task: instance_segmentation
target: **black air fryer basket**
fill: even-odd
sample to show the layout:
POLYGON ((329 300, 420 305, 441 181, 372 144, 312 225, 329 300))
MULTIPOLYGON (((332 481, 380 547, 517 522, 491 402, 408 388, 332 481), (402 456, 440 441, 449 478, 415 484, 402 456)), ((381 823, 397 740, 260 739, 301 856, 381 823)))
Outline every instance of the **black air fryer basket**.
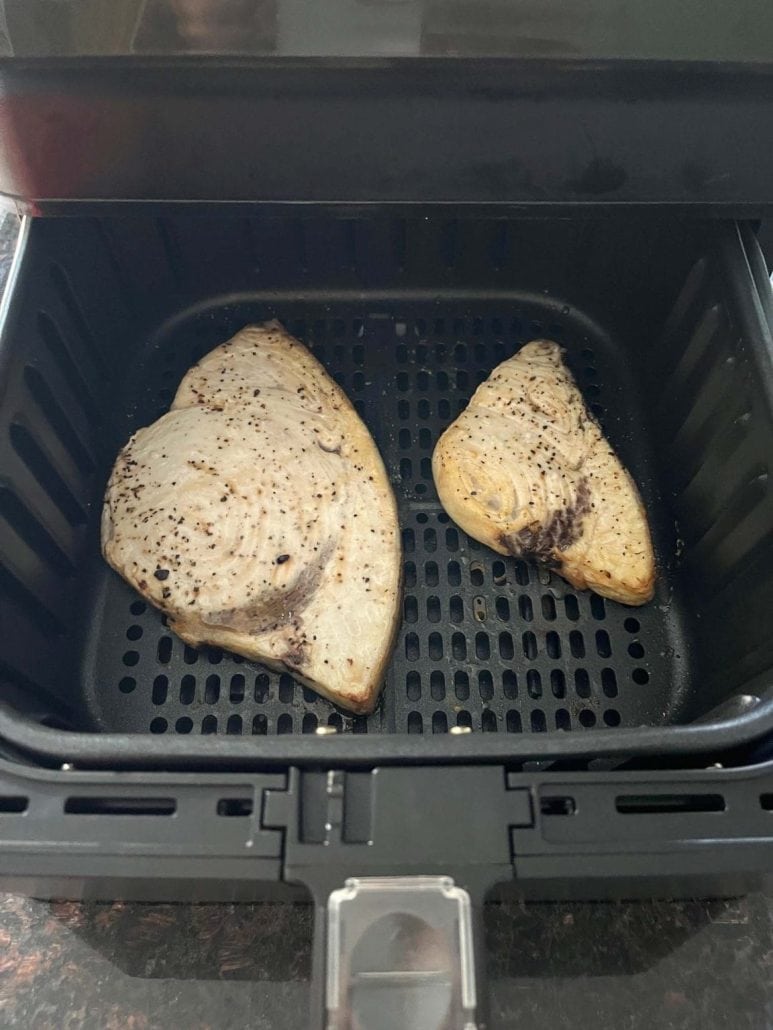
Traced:
MULTIPOLYGON (((4 160, 0 188, 26 215, 3 307, 0 373, 0 872, 10 887, 47 895, 209 900, 289 895, 305 884, 318 906, 315 980, 335 1023, 337 988, 356 967, 341 940, 410 890, 449 915, 464 946, 467 894, 476 908, 491 889, 544 898, 738 891, 760 881, 773 860, 773 500, 768 467, 773 451, 773 297, 754 230, 773 200, 773 76, 755 41, 707 30, 705 46, 656 31, 646 53, 606 52, 591 32, 574 58, 561 47, 537 60, 497 7, 497 44, 454 5, 423 5, 414 55, 386 61, 386 42, 359 27, 311 42, 278 3, 237 55, 179 53, 195 45, 171 15, 185 4, 124 4, 85 35, 74 2, 70 35, 58 36, 8 4, 12 56, 2 60, 4 160), (379 706, 371 717, 350 717, 292 679, 216 649, 192 650, 104 563, 99 553, 99 516, 106 479, 121 444, 167 409, 179 379, 195 360, 247 324, 275 317, 307 344, 353 401, 381 449, 397 496, 404 547, 403 621, 379 706), (660 570, 655 601, 635 610, 575 590, 549 570, 494 554, 455 527, 439 505, 429 466, 434 442, 494 366, 535 336, 559 340, 586 399, 642 490, 660 570), (386 877, 335 895, 348 877, 386 877)), ((470 951, 452 988, 466 1018, 481 1020, 470 951)), ((392 54, 414 37, 406 5, 386 5, 392 54)))

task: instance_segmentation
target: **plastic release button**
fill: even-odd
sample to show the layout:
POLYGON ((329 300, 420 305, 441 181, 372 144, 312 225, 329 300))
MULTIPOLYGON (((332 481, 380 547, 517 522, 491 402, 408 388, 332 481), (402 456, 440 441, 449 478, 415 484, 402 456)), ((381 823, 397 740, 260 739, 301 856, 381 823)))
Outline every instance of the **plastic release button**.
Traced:
POLYGON ((348 879, 344 888, 331 894, 328 904, 327 975, 327 1027, 332 1030, 474 1030, 476 1001, 469 895, 448 877, 396 877, 348 879))

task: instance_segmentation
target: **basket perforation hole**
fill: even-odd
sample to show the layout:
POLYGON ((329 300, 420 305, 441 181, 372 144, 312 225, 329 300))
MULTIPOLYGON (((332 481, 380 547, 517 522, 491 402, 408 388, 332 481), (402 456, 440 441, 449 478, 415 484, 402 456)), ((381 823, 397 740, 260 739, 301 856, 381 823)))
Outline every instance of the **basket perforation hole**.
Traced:
POLYGON ((556 729, 567 731, 571 729, 571 722, 570 713, 565 709, 557 709, 555 713, 555 721, 556 729))
POLYGON ((209 735, 217 733, 218 722, 216 716, 209 714, 202 719, 201 730, 202 735, 209 735))
POLYGON ((591 612, 595 620, 600 621, 604 620, 606 616, 606 612, 604 599, 600 595, 593 593, 590 597, 590 602, 591 612))
MULTIPOLYGON (((410 416, 410 404, 408 400, 400 400, 398 404, 398 417, 402 420, 407 420, 410 416)), ((425 416, 421 416, 419 408, 420 417, 427 417, 425 416)))
POLYGON ((416 597, 412 595, 406 595, 404 599, 404 621, 407 623, 415 623, 418 619, 418 605, 416 597))
POLYGON ((518 585, 525 586, 529 584, 530 580, 529 567, 525 562, 519 560, 515 562, 514 571, 515 580, 518 585))
POLYGON ((596 715, 591 709, 582 709, 579 714, 578 718, 581 725, 585 728, 590 728, 596 725, 596 715))
POLYGON ((260 673, 256 677, 254 692, 254 698, 256 703, 263 703, 268 699, 270 681, 269 680, 269 676, 265 673, 260 673))
POLYGON ((398 442, 401 449, 406 450, 410 449, 412 440, 411 439, 411 434, 410 430, 406 428, 401 428, 398 437, 398 442))
POLYGON ((484 622, 487 617, 487 608, 485 598, 479 595, 473 598, 472 609, 474 619, 479 622, 484 622))
POLYGON ((458 661, 466 660, 467 656, 467 647, 466 638, 463 633, 455 632, 452 636, 452 654, 454 659, 458 661))
POLYGON ((318 720, 316 715, 312 713, 307 713, 303 715, 302 724, 302 734, 308 734, 315 733, 318 726, 318 720))
POLYGON ((168 723, 166 719, 162 717, 156 717, 151 721, 149 729, 152 734, 160 734, 165 733, 168 727, 168 723))
POLYGON ((617 696, 618 692, 618 688, 616 674, 612 668, 607 667, 601 670, 601 679, 602 691, 606 697, 613 698, 617 696))
POLYGON ((575 622, 579 620, 580 614, 578 601, 575 595, 569 594, 564 599, 564 604, 566 616, 569 620, 575 622))
POLYGON ((426 427, 421 427, 418 436, 419 445, 423 450, 428 450, 432 447, 433 439, 430 429, 426 427))
POLYGON ((586 699, 590 697, 591 693, 591 684, 589 674, 587 670, 583 668, 575 669, 574 680, 575 678, 575 691, 580 698, 586 699))
POLYGON ((550 674, 551 690, 554 697, 560 699, 566 697, 566 678, 562 669, 553 669, 550 674))
POLYGON ((499 619, 506 622, 510 620, 510 607, 508 599, 502 596, 498 596, 496 600, 496 612, 499 619))
POLYGON ((636 659, 641 659, 644 655, 644 649, 642 645, 639 641, 635 641, 629 645, 627 649, 630 656, 636 659))
POLYGON ((469 572, 471 584, 478 587, 483 585, 484 581, 484 570, 482 565, 479 561, 475 561, 470 564, 469 572))
POLYGON ((406 658, 410 661, 417 661, 420 657, 420 647, 419 638, 416 633, 411 632, 406 635, 405 640, 405 652, 406 658))
POLYGON ((463 621, 464 613, 462 598, 458 595, 452 595, 449 602, 449 610, 451 623, 458 624, 463 621))
POLYGON ((437 548, 437 534, 435 529, 431 527, 426 527, 423 535, 424 543, 424 549, 428 552, 434 552, 437 548))
POLYGON ((404 587, 410 589, 416 586, 417 579, 416 574, 416 566, 414 562, 410 561, 406 561, 404 564, 404 587))
POLYGON ((503 672, 502 679, 503 690, 504 696, 508 699, 515 699, 518 693, 517 680, 517 676, 514 670, 508 669, 503 672))
POLYGON ((425 420, 431 416, 431 407, 429 401, 425 398, 420 398, 417 404, 417 414, 420 419, 425 420))
POLYGON ((522 634, 522 647, 524 656, 531 661, 535 660, 537 657, 537 640, 535 635, 532 631, 528 631, 522 634))
POLYGON ((509 733, 522 733, 522 722, 520 713, 516 710, 512 709, 507 711, 505 720, 506 730, 509 733))
POLYGON ((559 634, 554 631, 549 631, 546 635, 546 650, 547 654, 551 659, 556 660, 561 657, 561 643, 559 634))
POLYGON ((219 675, 213 673, 207 676, 205 683, 204 700, 206 704, 215 704, 219 701, 221 684, 219 675))
POLYGON ((281 735, 292 734, 293 720, 291 715, 287 713, 282 713, 277 720, 277 733, 281 735))
POLYGON ((493 583, 497 586, 501 586, 505 585, 507 581, 506 568, 505 563, 500 560, 495 560, 492 567, 492 577, 493 583))
POLYGON ((466 710, 457 711, 457 719, 456 724, 461 727, 472 728, 472 720, 471 713, 466 710))
POLYGON ((252 735, 266 735, 268 728, 268 721, 266 715, 262 713, 259 713, 254 716, 252 724, 252 735))
POLYGON ((451 406, 448 398, 441 398, 438 402, 438 415, 441 420, 446 420, 450 417, 451 411, 451 406))
POLYGON ((492 673, 486 669, 478 672, 478 684, 480 697, 484 701, 488 701, 492 699, 494 695, 494 687, 492 673))
POLYGON ((429 561, 425 563, 425 584, 429 587, 436 587, 439 582, 439 569, 437 563, 434 561, 429 561))
POLYGON ((420 674, 416 671, 412 670, 407 673, 406 680, 406 695, 409 701, 418 701, 421 696, 421 679, 420 674))
POLYGON ((427 618, 430 623, 439 623, 441 616, 441 606, 439 597, 435 595, 431 595, 427 600, 427 618))
POLYGON ((198 651, 189 645, 184 645, 183 658, 185 664, 190 665, 196 664, 199 656, 198 651))
POLYGON ((141 638, 143 634, 143 630, 141 626, 135 624, 130 626, 129 626, 126 632, 126 637, 131 641, 135 641, 141 638))
POLYGON ((168 636, 162 636, 159 640, 157 646, 157 659, 160 664, 168 664, 172 656, 173 644, 172 638, 168 636))
POLYGON ((278 693, 280 702, 286 704, 292 704, 294 700, 295 688, 295 683, 291 676, 285 673, 280 675, 278 693))
POLYGON ((407 392, 410 386, 410 379, 408 373, 404 371, 398 371, 396 378, 396 385, 399 392, 407 392))
POLYGON ((182 716, 177 719, 175 723, 175 732, 179 734, 190 734, 193 728, 193 720, 187 716, 182 716))
POLYGON ((632 673, 631 676, 634 682, 638 685, 644 685, 649 682, 649 674, 645 668, 635 668, 632 673))
POLYGON ((604 723, 609 727, 618 727, 621 723, 621 717, 619 712, 614 709, 609 709, 604 711, 603 718, 604 723))
POLYGON ((584 640, 581 632, 576 630, 572 630, 569 635, 570 650, 573 657, 576 658, 585 658, 585 649, 584 640))
POLYGON ((547 722, 545 714, 541 709, 533 709, 530 718, 532 732, 539 733, 544 733, 547 729, 547 722))
POLYGON ((603 630, 598 630, 595 635, 596 651, 600 658, 610 658, 612 651, 610 638, 607 632, 603 630))
POLYGON ((624 627, 627 632, 634 634, 639 632, 640 628, 640 624, 638 620, 632 617, 627 617, 624 622, 624 627))
POLYGON ((229 715, 226 726, 226 733, 229 735, 241 735, 243 726, 242 717, 238 714, 233 714, 229 715))
POLYGON ((519 613, 523 621, 529 622, 533 621, 533 607, 531 599, 526 595, 519 595, 518 602, 519 613))
POLYGON ((129 609, 132 615, 139 616, 145 613, 147 609, 147 605, 145 602, 136 600, 132 602, 129 609))
POLYGON ((245 694, 245 676, 242 674, 234 674, 231 679, 229 691, 229 699, 232 704, 239 704, 244 700, 245 694))
POLYGON ((445 678, 438 668, 434 669, 430 678, 430 696, 435 701, 442 701, 445 697, 445 678))
POLYGON ((140 657, 139 653, 134 650, 129 650, 123 653, 122 660, 123 664, 128 667, 134 667, 139 663, 140 657))
POLYGON ((457 561, 449 561, 447 567, 447 577, 449 586, 456 587, 461 584, 461 567, 457 561))
POLYGON ((415 551, 415 537, 414 530, 409 527, 403 529, 402 534, 402 543, 404 552, 411 553, 415 551))
POLYGON ((486 633, 480 632, 476 634, 475 641, 475 649, 476 657, 482 661, 489 661, 491 653, 489 637, 486 633))
POLYGON ((468 674, 462 670, 456 670, 454 677, 454 691, 457 699, 463 701, 468 699, 470 695, 469 680, 468 674))
POLYGON ((543 617, 546 621, 554 621, 556 618, 556 608, 554 598, 550 595, 543 595, 541 601, 541 605, 543 617))
POLYGON ((133 692, 137 684, 135 678, 126 676, 119 681, 118 687, 120 692, 127 694, 133 692))
POLYGON ((542 696, 542 685, 541 676, 538 670, 534 669, 527 670, 526 678, 527 694, 533 699, 540 699, 542 696))
POLYGON ((440 661, 443 657, 443 639, 440 633, 434 632, 429 635, 428 642, 428 648, 429 658, 434 661, 440 661))
POLYGON ((407 723, 407 732, 410 734, 423 734, 423 722, 421 714, 415 711, 413 711, 408 714, 407 723))
POLYGON ((413 468, 411 458, 404 457, 400 459, 399 472, 401 481, 408 482, 412 479, 413 473, 413 468))
POLYGON ((196 681, 194 676, 189 674, 184 676, 181 681, 179 698, 181 704, 188 705, 192 704, 195 699, 196 681))
POLYGON ((448 720, 445 712, 439 711, 433 712, 432 721, 432 732, 438 734, 447 733, 448 729, 448 720))
POLYGON ((500 658, 504 661, 509 661, 513 659, 514 655, 514 644, 511 634, 506 632, 500 632, 498 639, 498 647, 500 658))
POLYGON ((156 705, 160 705, 166 702, 168 690, 168 677, 164 675, 159 675, 154 678, 151 695, 152 702, 156 705))
POLYGON ((481 716, 481 728, 483 732, 497 732, 497 720, 495 712, 490 709, 484 709, 481 716))
POLYGON ((456 552, 459 548, 459 540, 458 531, 453 527, 446 527, 445 534, 446 548, 451 552, 456 552))

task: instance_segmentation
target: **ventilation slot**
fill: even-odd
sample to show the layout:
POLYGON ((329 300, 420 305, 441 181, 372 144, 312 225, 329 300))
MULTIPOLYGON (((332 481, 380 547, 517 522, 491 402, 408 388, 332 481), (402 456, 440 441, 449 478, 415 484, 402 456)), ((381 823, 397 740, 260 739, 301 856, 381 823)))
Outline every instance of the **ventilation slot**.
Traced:
POLYGON ((38 483, 71 526, 75 527, 83 524, 86 520, 86 515, 63 480, 30 433, 21 425, 15 423, 10 426, 10 439, 16 453, 38 483))
POLYGON ((99 348, 74 293, 72 286, 66 274, 58 264, 52 264, 49 269, 50 277, 77 332, 85 350, 104 379, 109 380, 111 376, 105 357, 99 348))
POLYGON ((253 798, 223 798, 218 801, 217 806, 217 815, 225 817, 248 817, 252 815, 253 811, 253 798))
POLYGON ((94 472, 95 462, 84 445, 40 373, 33 367, 27 366, 24 371, 25 383, 41 414, 80 472, 86 476, 94 472))
POLYGON ((169 798, 141 798, 86 796, 74 796, 66 799, 64 808, 65 814, 74 815, 123 816, 173 816, 176 811, 176 800, 169 798))
POLYGON ((46 313, 41 312, 38 316, 38 328, 40 336, 49 352, 57 364, 74 397, 79 403, 89 421, 93 423, 99 423, 100 419, 96 404, 76 364, 70 354, 57 326, 46 313))
POLYGON ((70 560, 37 519, 8 488, 0 486, 0 514, 21 540, 57 573, 63 575, 71 575, 75 570, 70 560))
POLYGON ((616 798, 616 810, 622 814, 688 813, 723 812, 726 807, 724 798, 718 794, 652 794, 648 795, 621 795, 616 798))
POLYGON ((26 812, 29 806, 29 798, 22 796, 0 796, 0 815, 11 814, 22 814, 26 812))
POLYGON ((65 628, 56 616, 52 613, 5 567, 0 563, 0 591, 10 603, 19 607, 30 621, 34 623, 44 636, 62 636, 65 632, 65 628))

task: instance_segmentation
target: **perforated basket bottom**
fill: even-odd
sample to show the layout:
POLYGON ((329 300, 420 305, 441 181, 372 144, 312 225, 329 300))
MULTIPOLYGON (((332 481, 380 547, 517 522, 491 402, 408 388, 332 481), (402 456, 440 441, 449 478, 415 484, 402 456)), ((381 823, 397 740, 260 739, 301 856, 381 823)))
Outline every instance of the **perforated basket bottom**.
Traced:
POLYGON ((438 504, 430 469, 431 450, 440 432, 466 404, 476 385, 524 341, 544 334, 563 343, 582 390, 641 486, 655 535, 668 549, 668 519, 650 479, 646 445, 620 357, 604 337, 589 337, 587 323, 566 314, 559 324, 544 302, 537 301, 493 316, 431 308, 358 312, 335 305, 319 319, 315 310, 269 312, 257 305, 224 306, 177 323, 174 330, 151 342, 128 385, 127 434, 165 411, 180 377, 193 361, 245 324, 275 314, 309 345, 354 402, 381 448, 398 498, 404 550, 403 622, 379 708, 372 716, 351 718, 291 679, 219 650, 195 651, 168 632, 162 618, 95 557, 90 573, 92 610, 82 672, 89 727, 116 732, 262 734, 312 733, 321 724, 351 732, 444 733, 456 725, 484 732, 549 732, 676 722, 686 691, 686 658, 677 606, 663 575, 655 603, 632 610, 587 593, 577 593, 547 570, 495 555, 454 526, 438 504))

